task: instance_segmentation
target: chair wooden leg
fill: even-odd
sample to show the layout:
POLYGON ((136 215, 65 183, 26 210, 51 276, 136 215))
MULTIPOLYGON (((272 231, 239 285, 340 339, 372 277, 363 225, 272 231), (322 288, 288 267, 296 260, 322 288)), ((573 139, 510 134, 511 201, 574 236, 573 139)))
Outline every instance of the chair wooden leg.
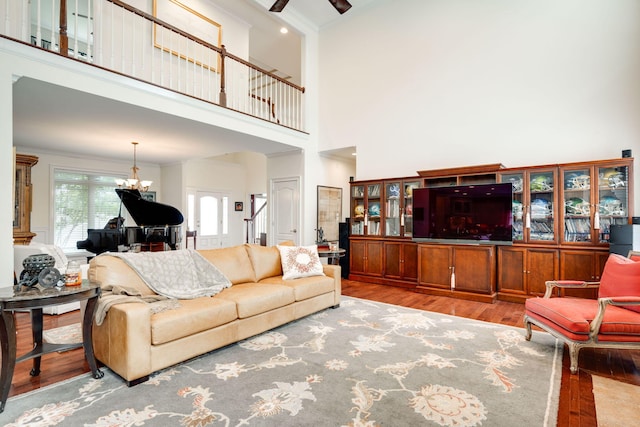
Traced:
POLYGON ((576 374, 578 369, 578 360, 579 352, 581 348, 581 346, 575 343, 568 342, 567 344, 569 348, 570 362, 570 370, 572 374, 576 374))
POLYGON ((530 341, 532 337, 532 330, 531 321, 530 323, 526 317, 524 321, 526 330, 525 340, 530 341))

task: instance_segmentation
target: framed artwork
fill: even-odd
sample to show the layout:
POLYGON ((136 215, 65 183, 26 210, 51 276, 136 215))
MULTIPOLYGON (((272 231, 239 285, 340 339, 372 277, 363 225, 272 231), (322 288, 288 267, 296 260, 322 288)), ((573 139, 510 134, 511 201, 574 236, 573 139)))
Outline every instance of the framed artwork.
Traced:
POLYGON ((146 192, 142 192, 140 193, 142 198, 145 200, 155 202, 156 200, 156 192, 154 191, 148 191, 146 192))
MULTIPOLYGON (((201 40, 217 47, 221 47, 222 41, 222 29, 221 25, 177 0, 153 0, 153 16, 164 22, 168 23, 180 30, 192 35, 201 40)), ((197 66, 216 72, 220 67, 220 55, 211 49, 171 30, 160 25, 153 24, 153 43, 156 48, 187 61, 192 62, 197 66)))
POLYGON ((243 202, 235 202, 235 211, 243 211, 243 202))
POLYGON ((342 188, 337 187, 317 186, 317 225, 318 241, 337 241, 339 238, 339 223, 342 217, 342 188))

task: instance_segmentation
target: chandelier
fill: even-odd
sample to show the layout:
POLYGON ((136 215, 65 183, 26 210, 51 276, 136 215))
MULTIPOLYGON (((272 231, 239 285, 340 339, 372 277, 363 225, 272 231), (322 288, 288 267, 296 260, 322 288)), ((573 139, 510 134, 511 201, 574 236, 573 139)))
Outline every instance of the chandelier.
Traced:
POLYGON ((136 160, 136 151, 138 142, 133 142, 131 143, 134 147, 134 160, 131 177, 127 179, 116 179, 116 184, 119 188, 123 188, 145 192, 147 191, 152 183, 152 181, 145 180, 141 180, 138 175, 139 168, 137 167, 136 160))

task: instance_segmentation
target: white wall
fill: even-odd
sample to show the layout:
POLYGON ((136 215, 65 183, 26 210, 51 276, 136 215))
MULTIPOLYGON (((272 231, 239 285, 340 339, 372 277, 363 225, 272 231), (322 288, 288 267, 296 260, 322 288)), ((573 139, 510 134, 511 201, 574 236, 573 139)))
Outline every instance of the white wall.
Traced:
MULTIPOLYGON (((412 175, 420 170, 493 163, 501 163, 510 167, 619 158, 623 149, 631 148, 636 158, 640 156, 640 3, 636 0, 481 0, 403 0, 377 2, 364 13, 344 16, 333 25, 322 30, 320 36, 320 148, 324 150, 355 145, 358 153, 357 180, 412 175)), ((640 190, 640 174, 636 172, 635 189, 640 190)), ((636 197, 635 211, 640 214, 640 197, 636 197)))

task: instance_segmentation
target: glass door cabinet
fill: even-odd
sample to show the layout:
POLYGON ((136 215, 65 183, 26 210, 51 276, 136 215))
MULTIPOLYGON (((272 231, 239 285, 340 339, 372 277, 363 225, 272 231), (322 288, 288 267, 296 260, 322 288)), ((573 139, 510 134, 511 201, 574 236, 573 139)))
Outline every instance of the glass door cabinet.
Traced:
POLYGON ((540 170, 504 172, 500 174, 500 182, 511 182, 513 186, 513 203, 512 207, 513 217, 512 221, 513 229, 513 242, 557 243, 555 215, 555 204, 556 196, 555 189, 556 173, 555 169, 542 169, 540 170))
POLYGON ((597 231, 597 243, 608 243, 610 236, 610 226, 616 224, 628 224, 629 220, 630 196, 629 192, 630 176, 630 171, 629 166, 623 165, 611 165, 607 166, 596 167, 598 183, 595 205, 597 205, 597 210, 594 216, 594 227, 597 231))
POLYGON ((356 185, 351 185, 351 235, 364 235, 365 206, 365 185, 360 184, 356 185))

